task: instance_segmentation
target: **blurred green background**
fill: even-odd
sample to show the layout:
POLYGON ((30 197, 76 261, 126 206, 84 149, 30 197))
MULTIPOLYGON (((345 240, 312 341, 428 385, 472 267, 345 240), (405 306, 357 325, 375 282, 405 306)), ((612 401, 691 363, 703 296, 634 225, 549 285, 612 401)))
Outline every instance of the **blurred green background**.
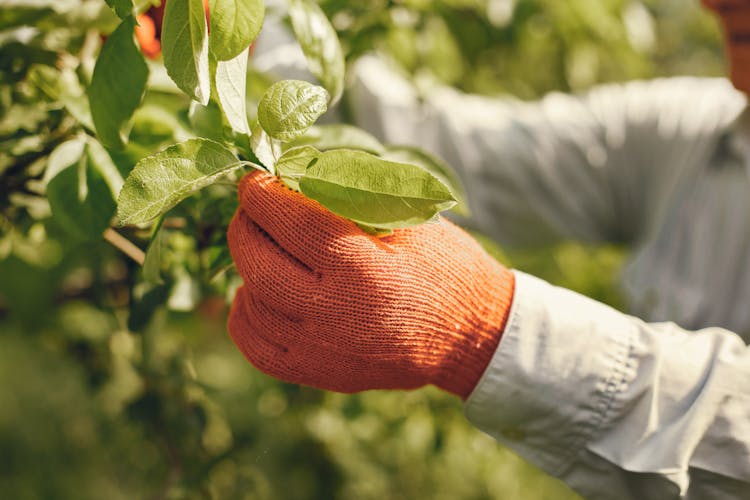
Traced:
MULTIPOLYGON (((114 20, 103 0, 4 0, 0 9, 0 394, 0 499, 212 498, 221 499, 555 499, 576 498, 562 483, 543 475, 467 423, 460 402, 432 388, 409 392, 375 392, 346 396, 284 384, 264 376, 245 362, 226 335, 226 299, 238 282, 232 271, 218 272, 225 261, 221 223, 234 208, 233 187, 218 185, 181 206, 166 233, 163 252, 164 285, 147 287, 140 280, 137 266, 106 242, 72 237, 66 221, 50 216, 49 202, 38 186, 51 151, 72 133, 83 86, 90 74, 85 51, 99 50, 100 34, 112 29, 114 20)), ((693 1, 677 0, 321 0, 350 58, 373 49, 389 52, 414 78, 426 73, 467 91, 535 98, 550 90, 580 91, 600 82, 680 74, 721 75, 723 71, 719 32, 712 18, 693 1)), ((509 264, 612 305, 621 306, 615 282, 626 248, 584 247, 569 241, 556 247, 507 251, 483 239, 495 256, 509 264)), ((186 99, 154 86, 137 115, 128 149, 112 157, 125 173, 136 160, 200 126, 187 110, 186 99)), ((254 75, 250 90, 256 97, 262 90, 263 75, 254 75)), ((134 230, 125 235, 139 243, 148 237, 134 230)))

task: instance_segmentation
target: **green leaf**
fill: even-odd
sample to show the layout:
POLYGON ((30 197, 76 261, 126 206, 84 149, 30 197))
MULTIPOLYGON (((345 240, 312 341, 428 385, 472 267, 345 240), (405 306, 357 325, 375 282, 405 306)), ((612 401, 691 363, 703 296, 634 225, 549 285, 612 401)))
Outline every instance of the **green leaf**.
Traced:
POLYGON ((211 246, 207 250, 208 269, 207 270, 207 280, 212 281, 235 265, 228 247, 225 241, 224 244, 211 246))
POLYGON ((95 130, 89 104, 89 99, 79 77, 73 69, 66 67, 59 70, 49 66, 35 65, 30 68, 28 75, 29 81, 38 87, 48 96, 52 99, 60 102, 76 120, 91 131, 95 130))
POLYGON ((108 227, 115 210, 115 202, 108 184, 97 170, 93 166, 88 150, 76 164, 69 167, 60 172, 52 178, 47 187, 47 195, 51 208, 53 220, 73 239, 84 241, 88 241, 100 239, 104 230, 108 227))
POLYGON ((335 150, 323 153, 308 168, 299 182, 302 193, 319 202, 332 212, 359 223, 378 228, 391 229, 411 226, 428 221, 441 211, 451 208, 456 203, 452 193, 440 180, 422 168, 414 165, 387 161, 364 152, 348 150, 335 150))
POLYGON ((96 169, 108 186, 114 199, 118 198, 119 193, 123 186, 124 181, 120 172, 109 154, 100 143, 90 136, 87 136, 87 150, 92 168, 96 169))
POLYGON ((154 284, 164 284, 161 274, 161 269, 162 249, 165 237, 164 232, 161 227, 163 219, 161 219, 152 232, 152 238, 148 246, 146 251, 142 269, 142 274, 144 281, 154 284))
POLYGON ((216 142, 205 139, 192 139, 169 147, 162 151, 139 161, 126 180, 118 199, 118 220, 121 225, 147 222, 165 213, 181 201, 196 191, 215 182, 218 178, 242 165, 232 152, 216 142))
POLYGON ((365 232, 374 236, 384 236, 389 235, 393 233, 393 229, 379 228, 360 223, 357 223, 358 227, 365 232))
POLYGON ((148 69, 142 54, 135 44, 133 34, 136 21, 130 16, 109 36, 97 60, 88 94, 93 121, 99 138, 107 147, 122 148, 126 139, 125 127, 144 96, 148 74, 148 69))
POLYGON ((279 141, 271 137, 257 124, 253 129, 250 141, 251 148, 253 153, 263 166, 265 166, 271 174, 275 174, 275 165, 281 155, 281 145, 279 141))
POLYGON ((263 0, 211 0, 209 5, 210 17, 210 28, 209 47, 212 54, 220 61, 227 61, 235 58, 248 47, 259 34, 263 23, 265 10, 263 0))
POLYGON ((71 116, 93 133, 95 129, 88 93, 82 84, 78 75, 72 70, 68 68, 60 72, 59 84, 61 88, 59 99, 71 116))
POLYGON ((357 127, 344 124, 333 124, 329 125, 314 125, 304 134, 286 145, 289 148, 297 147, 305 145, 312 145, 322 151, 334 149, 356 149, 380 155, 385 149, 383 145, 373 136, 367 132, 357 127))
POLYGON ((86 143, 85 138, 80 136, 65 142, 55 148, 49 156, 47 162, 47 166, 42 181, 46 185, 60 173, 71 166, 78 163, 83 155, 86 143))
POLYGON ((132 293, 132 299, 128 319, 127 326, 130 331, 137 332, 141 331, 146 328, 157 310, 166 304, 171 287, 171 283, 160 284, 158 285, 144 281, 134 285, 132 293))
MULTIPOLYGON (((228 130, 225 135, 226 141, 233 145, 239 156, 253 163, 260 164, 262 163, 255 155, 252 149, 251 142, 251 138, 250 134, 239 134, 232 130, 228 130)), ((257 128, 262 131, 259 126, 257 128)))
POLYGON ((247 48, 237 56, 229 61, 217 61, 215 77, 217 95, 221 107, 232 129, 239 133, 247 134, 250 132, 247 118, 246 101, 246 86, 249 49, 247 48))
POLYGON ((290 141, 306 132, 327 109, 328 92, 323 88, 301 80, 282 80, 272 85, 265 93, 258 106, 258 119, 261 126, 270 136, 283 141, 290 141))
POLYGON ((308 166, 314 160, 321 154, 320 151, 310 146, 302 146, 287 151, 279 159, 276 165, 276 173, 285 183, 289 187, 299 192, 299 180, 305 173, 308 166))
MULTIPOLYGON (((133 128, 131 132, 131 141, 136 141, 140 145, 158 146, 183 141, 196 136, 189 126, 189 122, 185 118, 185 110, 186 104, 185 95, 181 92, 177 95, 154 91, 150 86, 143 103, 136 112, 133 119, 133 128)), ((153 147, 150 152, 156 151, 153 147)))
POLYGON ((438 158, 419 148, 408 146, 388 146, 387 151, 380 156, 388 160, 414 164, 423 168, 432 174, 448 186, 457 201, 457 203, 453 210, 460 215, 468 217, 470 214, 469 206, 466 200, 466 196, 464 188, 459 177, 452 167, 438 158))
POLYGON ((192 127, 198 136, 218 141, 223 140, 223 127, 221 110, 215 101, 210 101, 206 106, 202 105, 196 101, 191 101, 188 113, 188 119, 192 127))
POLYGON ((107 5, 114 9, 116 13, 120 18, 125 19, 133 14, 134 5, 132 0, 106 0, 107 5))
POLYGON ((298 41, 306 57, 310 71, 328 91, 331 97, 331 104, 335 104, 339 99, 343 90, 345 67, 343 52, 339 40, 333 27, 319 6, 311 0, 289 0, 289 13, 293 30, 298 41))
POLYGON ((166 5, 163 22, 161 38, 163 59, 169 75, 178 87, 195 100, 206 106, 210 97, 210 78, 208 44, 208 35, 205 15, 202 0, 169 0, 166 5))

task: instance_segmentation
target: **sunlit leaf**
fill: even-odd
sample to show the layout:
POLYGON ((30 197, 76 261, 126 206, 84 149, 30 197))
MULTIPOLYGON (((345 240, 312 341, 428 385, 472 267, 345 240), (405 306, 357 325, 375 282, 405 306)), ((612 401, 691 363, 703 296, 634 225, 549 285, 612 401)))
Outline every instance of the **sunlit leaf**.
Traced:
POLYGON ((316 3, 310 0, 288 0, 289 13, 294 33, 307 59, 310 71, 328 91, 332 105, 338 101, 343 90, 345 67, 343 52, 336 32, 324 13, 316 3))
POLYGON ((332 124, 330 125, 314 125, 303 135, 295 139, 286 145, 289 148, 307 145, 312 145, 322 151, 334 149, 357 149, 376 154, 381 154, 384 150, 384 146, 373 136, 367 132, 357 127, 344 124, 332 124))
POLYGON ((232 129, 239 133, 249 134, 246 105, 246 89, 248 54, 247 48, 231 60, 217 62, 215 78, 216 89, 220 105, 232 129))
POLYGON ((178 87, 195 100, 203 104, 207 104, 210 97, 210 80, 207 27, 203 5, 201 0, 169 0, 166 5, 161 36, 163 59, 169 75, 178 87))
POLYGON ((289 141, 305 133, 327 109, 328 93, 321 87, 299 80, 283 80, 274 84, 266 91, 258 106, 258 119, 261 126, 270 136, 283 141, 289 141))
POLYGON ((414 165, 387 161, 364 152, 348 150, 333 150, 321 154, 307 169, 299 183, 302 193, 319 202, 333 212, 356 222, 379 228, 391 229, 411 226, 428 221, 438 213, 455 205, 455 200, 449 189, 437 178, 422 168, 414 165))
POLYGON ((135 224, 147 222, 159 216, 196 191, 215 182, 218 178, 242 165, 233 153, 220 144, 206 139, 192 139, 172 146, 160 152, 139 161, 126 180, 118 200, 117 214, 120 224, 135 224))
POLYGON ((85 138, 80 136, 63 143, 56 147, 49 156, 47 162, 47 166, 43 178, 43 183, 48 184, 56 176, 61 172, 75 164, 80 160, 84 153, 84 149, 86 144, 85 138))
POLYGON ((275 165, 281 155, 281 143, 277 140, 271 137, 258 125, 254 127, 250 141, 251 148, 253 153, 263 165, 267 168, 270 173, 275 174, 275 165))
POLYGON ((263 0, 210 0, 210 28, 209 47, 212 54, 220 61, 227 61, 235 58, 247 48, 259 34, 264 18, 265 9, 263 0))
POLYGON ((408 146, 388 146, 387 151, 381 155, 384 158, 393 161, 415 164, 427 170, 449 187, 457 202, 453 210, 457 213, 464 216, 469 216, 470 212, 464 188, 456 172, 447 164, 438 158, 421 149, 408 146))
POLYGON ((310 163, 320 155, 320 151, 310 146, 302 146, 287 151, 281 156, 276 164, 276 173, 286 185, 299 192, 299 179, 304 175, 306 170, 310 163))

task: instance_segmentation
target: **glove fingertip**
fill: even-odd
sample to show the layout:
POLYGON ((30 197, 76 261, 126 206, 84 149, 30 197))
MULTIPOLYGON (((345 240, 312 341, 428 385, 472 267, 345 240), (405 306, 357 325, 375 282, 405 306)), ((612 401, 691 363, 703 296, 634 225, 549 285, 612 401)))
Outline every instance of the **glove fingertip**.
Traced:
POLYGON ((238 189, 238 194, 241 206, 247 210, 260 210, 270 205, 283 205, 292 206, 305 200, 304 196, 285 185, 281 180, 274 176, 260 171, 248 174, 241 179, 238 189))
POLYGON ((238 196, 242 204, 252 191, 256 189, 257 185, 262 182, 265 177, 270 177, 270 174, 257 170, 255 170, 244 175, 240 180, 238 186, 238 196))

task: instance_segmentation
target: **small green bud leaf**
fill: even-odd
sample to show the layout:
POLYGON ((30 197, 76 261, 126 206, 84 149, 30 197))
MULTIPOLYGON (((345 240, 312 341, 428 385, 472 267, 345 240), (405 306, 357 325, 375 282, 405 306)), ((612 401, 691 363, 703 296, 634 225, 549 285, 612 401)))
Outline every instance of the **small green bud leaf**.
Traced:
POLYGON ((327 109, 328 94, 326 90, 321 87, 299 80, 282 80, 272 85, 263 96, 258 107, 258 120, 263 129, 272 137, 286 142, 304 134, 327 109))

